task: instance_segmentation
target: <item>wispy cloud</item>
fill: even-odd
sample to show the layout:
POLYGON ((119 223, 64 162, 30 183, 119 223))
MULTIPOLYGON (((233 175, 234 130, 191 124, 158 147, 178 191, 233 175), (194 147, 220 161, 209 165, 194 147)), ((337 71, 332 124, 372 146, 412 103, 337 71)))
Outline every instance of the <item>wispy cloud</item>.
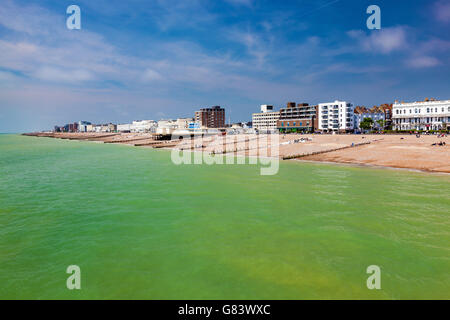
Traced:
POLYGON ((235 29, 228 32, 228 39, 231 41, 237 42, 245 46, 247 52, 250 56, 254 58, 257 66, 260 67, 264 65, 266 61, 266 58, 269 54, 271 50, 271 43, 270 39, 263 39, 263 34, 247 31, 243 31, 235 29))
POLYGON ((438 21, 446 23, 450 23, 450 2, 447 0, 439 0, 434 3, 433 7, 433 11, 435 16, 438 21))
POLYGON ((440 62, 437 58, 429 56, 417 56, 419 57, 414 57, 407 60, 407 65, 414 68, 421 68, 434 67, 440 64, 440 62))
POLYGON ((384 54, 388 54, 392 52, 402 50, 406 50, 408 47, 407 37, 405 27, 398 26, 396 27, 391 27, 383 28, 380 30, 372 31, 367 34, 366 32, 359 30, 353 30, 348 32, 348 35, 359 42, 360 49, 367 52, 377 53, 384 54))

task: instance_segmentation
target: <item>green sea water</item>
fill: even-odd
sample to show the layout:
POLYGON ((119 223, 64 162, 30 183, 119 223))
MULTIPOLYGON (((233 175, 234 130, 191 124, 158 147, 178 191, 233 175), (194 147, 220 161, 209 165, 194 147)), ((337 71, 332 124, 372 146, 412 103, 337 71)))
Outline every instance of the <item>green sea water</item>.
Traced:
POLYGON ((450 299, 450 177, 405 171, 293 162, 282 162, 278 175, 261 177, 259 167, 254 165, 172 165, 169 151, 138 148, 128 146, 6 135, 0 135, 0 298, 5 299, 415 299, 450 299), (66 267, 77 264, 81 269, 81 290, 68 290, 66 267), (381 269, 381 290, 368 290, 366 267, 377 264, 381 269))

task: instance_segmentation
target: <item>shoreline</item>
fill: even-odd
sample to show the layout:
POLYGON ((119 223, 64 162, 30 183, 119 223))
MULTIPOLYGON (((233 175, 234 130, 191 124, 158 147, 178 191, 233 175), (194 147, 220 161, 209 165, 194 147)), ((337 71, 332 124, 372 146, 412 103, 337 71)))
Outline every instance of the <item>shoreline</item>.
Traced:
MULTIPOLYGON (((450 141, 448 137, 437 138, 437 136, 422 136, 418 138, 414 135, 336 135, 314 134, 307 135, 293 134, 286 135, 280 134, 276 145, 266 144, 253 149, 246 145, 237 151, 226 152, 227 147, 236 150, 236 144, 215 144, 214 137, 206 137, 205 140, 212 140, 206 146, 202 145, 200 150, 191 147, 193 142, 195 146, 195 140, 158 140, 157 135, 145 133, 29 133, 22 136, 55 138, 69 140, 86 141, 109 144, 121 144, 136 147, 170 150, 181 147, 180 151, 209 152, 225 155, 232 153, 238 156, 258 156, 262 153, 265 158, 279 158, 278 160, 328 164, 334 164, 361 167, 393 169, 435 174, 442 174, 446 176, 450 174, 450 141), (277 156, 273 157, 269 155, 273 146, 278 148, 277 156), (304 138, 308 140, 301 143, 294 142, 304 138), (439 142, 446 142, 443 146, 433 145, 439 142)), ((249 135, 235 135, 236 141, 248 139, 249 135)), ((264 135, 259 136, 264 139, 264 135)))
POLYGON ((400 167, 388 166, 376 165, 367 163, 347 162, 328 161, 322 160, 310 160, 294 159, 284 160, 286 161, 290 161, 302 163, 319 164, 333 165, 340 166, 359 168, 367 168, 387 170, 402 171, 406 171, 410 172, 427 174, 443 176, 450 176, 450 172, 438 171, 425 170, 412 168, 400 167))

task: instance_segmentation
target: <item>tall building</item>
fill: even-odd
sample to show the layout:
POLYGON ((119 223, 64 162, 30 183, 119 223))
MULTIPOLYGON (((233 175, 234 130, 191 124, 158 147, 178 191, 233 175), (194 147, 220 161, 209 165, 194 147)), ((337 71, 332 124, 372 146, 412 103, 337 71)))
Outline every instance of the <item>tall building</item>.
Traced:
POLYGON ((307 103, 302 103, 297 105, 293 102, 288 102, 286 108, 280 108, 280 117, 277 123, 277 128, 282 132, 298 131, 305 132, 313 132, 318 129, 318 125, 317 106, 311 106, 307 103))
POLYGON ((450 100, 445 100, 425 99, 425 101, 405 103, 396 101, 393 105, 392 116, 394 130, 450 130, 450 100))
POLYGON ((201 127, 210 128, 225 128, 225 110, 219 106, 213 106, 215 107, 201 109, 195 112, 195 120, 201 127))
POLYGON ((252 124, 253 128, 263 132, 272 131, 277 128, 277 121, 280 117, 280 113, 278 110, 277 112, 273 111, 273 106, 269 105, 261 105, 261 113, 252 113, 252 124))
POLYGON ((320 103, 318 106, 318 125, 319 129, 325 132, 348 132, 353 130, 354 126, 354 108, 352 104, 344 101, 337 101, 326 103, 320 103))

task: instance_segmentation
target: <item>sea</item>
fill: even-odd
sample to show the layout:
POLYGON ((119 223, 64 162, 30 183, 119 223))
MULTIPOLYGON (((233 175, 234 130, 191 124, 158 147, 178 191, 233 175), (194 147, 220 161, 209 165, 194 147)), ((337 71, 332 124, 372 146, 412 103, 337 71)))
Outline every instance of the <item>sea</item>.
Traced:
POLYGON ((259 165, 177 165, 171 162, 171 151, 121 145, 0 134, 0 299, 450 299, 450 176, 400 170, 290 161, 281 162, 277 175, 261 175, 259 165), (78 266, 80 289, 69 289, 68 280, 72 275, 68 270, 69 266, 78 266), (372 275, 370 265, 378 268, 379 289, 367 285, 372 275))

